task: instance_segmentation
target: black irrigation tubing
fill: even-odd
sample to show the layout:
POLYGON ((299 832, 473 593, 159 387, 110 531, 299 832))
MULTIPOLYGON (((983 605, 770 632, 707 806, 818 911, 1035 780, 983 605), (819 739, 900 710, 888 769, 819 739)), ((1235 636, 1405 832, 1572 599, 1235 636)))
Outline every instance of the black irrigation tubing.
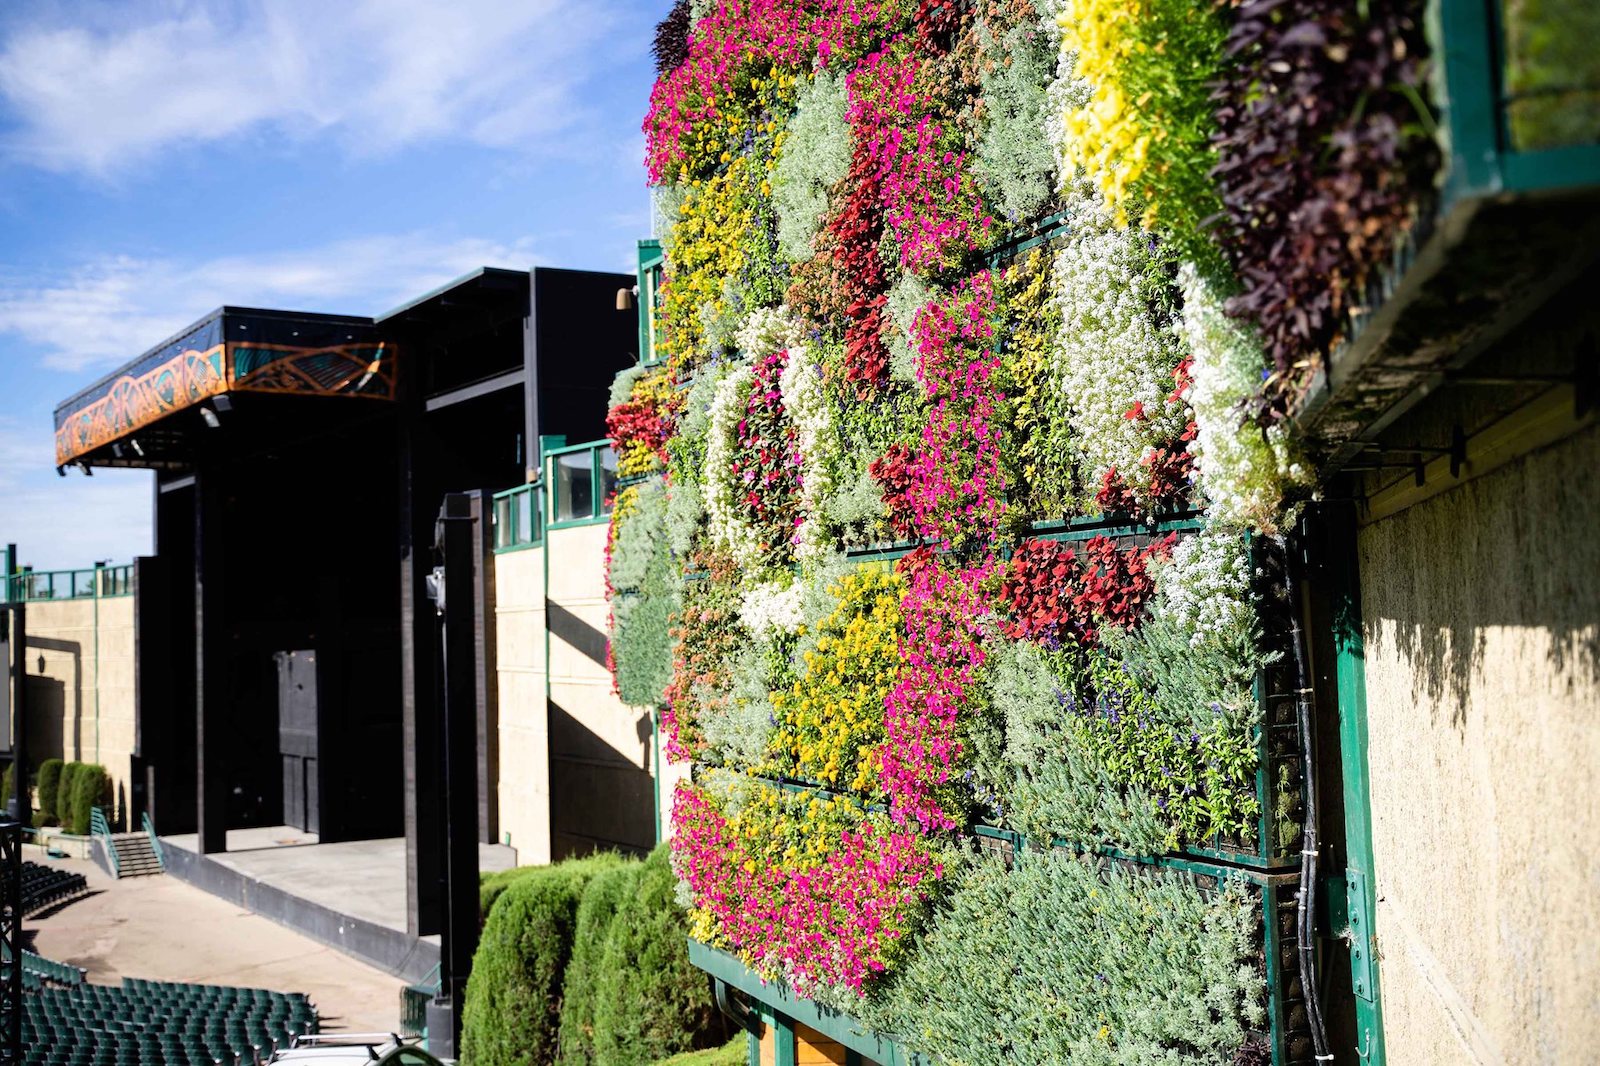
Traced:
POLYGON ((1296 711, 1302 746, 1305 814, 1302 836, 1301 874, 1297 902, 1296 930, 1302 989, 1317 1062, 1333 1062, 1334 1056, 1329 1053, 1317 979, 1313 919, 1315 904, 1318 850, 1317 793, 1314 765, 1315 757, 1310 680, 1308 675, 1300 615, 1301 610, 1292 557, 1284 574, 1291 611, 1291 640, 1295 670, 1296 711))

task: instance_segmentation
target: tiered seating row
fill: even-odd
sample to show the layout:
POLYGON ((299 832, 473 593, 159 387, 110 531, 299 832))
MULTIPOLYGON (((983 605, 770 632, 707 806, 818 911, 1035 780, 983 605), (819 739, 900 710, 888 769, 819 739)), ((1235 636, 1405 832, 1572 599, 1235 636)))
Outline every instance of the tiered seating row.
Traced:
POLYGON ((233 1066, 263 1062, 297 1035, 317 1032, 319 1025, 317 1012, 306 996, 256 989, 125 979, 121 987, 86 984, 70 989, 42 989, 24 997, 23 1033, 27 1066, 233 1066))
POLYGON ((59 902, 87 892, 85 876, 40 863, 25 860, 23 864, 21 897, 24 916, 59 902))

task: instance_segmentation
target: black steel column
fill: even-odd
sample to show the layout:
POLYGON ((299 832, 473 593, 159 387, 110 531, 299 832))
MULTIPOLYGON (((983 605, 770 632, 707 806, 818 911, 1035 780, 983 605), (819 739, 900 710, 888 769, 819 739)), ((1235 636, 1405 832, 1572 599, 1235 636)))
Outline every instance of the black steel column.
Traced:
POLYGON ((446 862, 444 883, 445 919, 441 940, 441 973, 439 994, 430 1008, 429 1050, 438 1057, 455 1058, 459 1044, 464 993, 478 939, 478 915, 477 752, 480 647, 476 616, 476 589, 480 559, 473 496, 462 492, 445 495, 436 529, 435 545, 445 561, 435 587, 442 621, 444 700, 438 752, 442 771, 446 862))
POLYGON ((477 693, 477 754, 478 834, 482 843, 498 843, 498 787, 499 779, 497 637, 493 510, 493 494, 485 489, 471 493, 475 525, 474 538, 475 607, 473 623, 476 649, 474 674, 477 693))
POLYGON ((401 549, 400 600, 404 830, 406 837, 407 931, 413 936, 428 936, 440 932, 442 860, 441 855, 442 832, 439 815, 439 783, 434 758, 438 730, 437 693, 438 622, 426 594, 427 577, 432 567, 432 507, 427 501, 433 483, 430 450, 421 418, 403 413, 400 450, 400 515, 401 549))
POLYGON ((196 767, 198 849, 202 855, 227 851, 226 714, 230 649, 225 626, 224 575, 226 535, 222 478, 219 472, 208 468, 197 475, 195 489, 196 767))
POLYGON ((5 594, 8 601, 9 647, 11 659, 8 669, 11 687, 12 749, 14 787, 13 795, 0 800, 20 825, 32 825, 28 782, 27 729, 28 716, 27 707, 26 617, 25 590, 13 586, 12 578, 16 570, 17 547, 12 543, 6 547, 4 554, 4 570, 5 594))
POLYGON ((21 1026, 23 1013, 22 988, 21 884, 22 870, 21 844, 22 838, 20 823, 0 823, 0 941, 6 950, 0 953, 0 1064, 21 1064, 23 1053, 21 1026))

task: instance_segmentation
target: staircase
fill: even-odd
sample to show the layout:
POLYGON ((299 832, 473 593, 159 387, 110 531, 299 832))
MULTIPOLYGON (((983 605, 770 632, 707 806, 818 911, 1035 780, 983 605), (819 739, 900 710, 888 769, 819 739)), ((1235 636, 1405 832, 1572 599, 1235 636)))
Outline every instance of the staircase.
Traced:
POLYGON ((143 832, 111 834, 111 842, 116 854, 115 866, 118 878, 164 873, 164 865, 161 857, 154 847, 150 836, 143 832))

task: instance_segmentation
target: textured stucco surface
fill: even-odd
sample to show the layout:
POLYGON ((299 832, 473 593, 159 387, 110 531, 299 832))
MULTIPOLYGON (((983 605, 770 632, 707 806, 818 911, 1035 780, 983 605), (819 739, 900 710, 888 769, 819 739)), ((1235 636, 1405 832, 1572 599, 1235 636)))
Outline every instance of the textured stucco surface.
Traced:
POLYGON ((1436 1063, 1593 1063, 1600 1056, 1600 739, 1600 430, 1592 428, 1364 529, 1358 535, 1363 605, 1379 944, 1388 1062, 1405 1066, 1436 1063))
POLYGON ((498 823, 503 834, 508 834, 521 864, 540 864, 550 862, 549 759, 545 685, 545 610, 542 548, 500 554, 495 559, 499 741, 498 823))
POLYGON ((111 776, 118 808, 126 804, 131 786, 131 759, 136 739, 134 672, 134 597, 111 597, 29 602, 27 609, 27 668, 29 680, 30 761, 36 764, 50 757, 103 764, 111 776))

